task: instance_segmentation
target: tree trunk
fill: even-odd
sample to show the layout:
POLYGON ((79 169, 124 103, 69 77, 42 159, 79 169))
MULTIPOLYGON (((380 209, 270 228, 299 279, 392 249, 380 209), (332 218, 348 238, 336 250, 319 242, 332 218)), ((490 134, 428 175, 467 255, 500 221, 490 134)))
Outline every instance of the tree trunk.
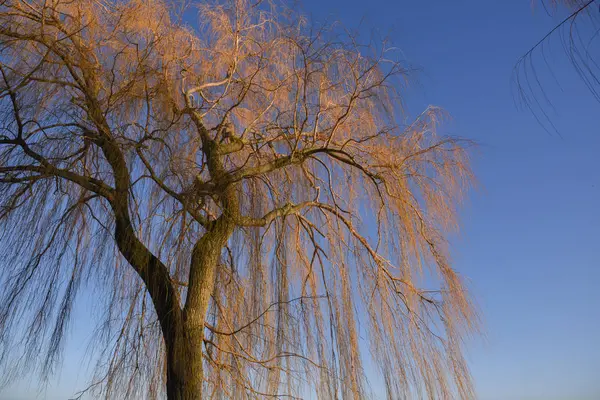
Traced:
POLYGON ((202 399, 203 374, 202 359, 202 346, 193 346, 194 340, 190 340, 190 336, 183 333, 179 338, 173 349, 167 349, 167 383, 166 387, 167 391, 167 398, 170 400, 195 400, 202 399))
POLYGON ((225 229, 218 230, 207 233, 197 243, 192 254, 190 278, 186 303, 184 308, 181 329, 177 334, 173 344, 167 348, 167 395, 169 400, 191 400, 202 399, 203 383, 204 379, 203 364, 204 323, 214 285, 216 269, 219 261, 221 250, 234 227, 228 223, 225 229))
MULTIPOLYGON (((201 306, 191 311, 184 312, 180 328, 167 346, 166 374, 167 378, 167 399, 172 400, 197 400, 202 398, 204 376, 203 365, 204 324, 209 299, 208 295, 201 306)), ((202 282, 205 290, 211 290, 214 285, 214 274, 215 266, 211 266, 202 282)))

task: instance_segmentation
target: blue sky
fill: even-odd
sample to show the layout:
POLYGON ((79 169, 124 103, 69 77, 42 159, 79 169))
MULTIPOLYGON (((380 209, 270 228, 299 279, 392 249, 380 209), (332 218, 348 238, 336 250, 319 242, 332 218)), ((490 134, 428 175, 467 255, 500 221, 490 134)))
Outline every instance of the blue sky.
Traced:
MULTIPOLYGON (((511 85, 512 70, 519 57, 551 28, 557 19, 547 16, 542 8, 532 9, 530 1, 516 0, 461 1, 305 0, 302 10, 317 20, 338 19, 347 27, 359 26, 367 33, 374 29, 389 36, 413 65, 421 67, 421 71, 412 76, 405 100, 409 111, 416 112, 431 104, 443 107, 453 116, 444 131, 478 141, 479 147, 474 156, 474 166, 480 185, 463 210, 461 234, 453 240, 455 267, 466 276, 484 317, 487 337, 469 343, 468 354, 479 398, 483 400, 517 399, 544 400, 600 399, 600 321, 598 310, 600 306, 600 245, 600 169, 598 119, 600 107, 577 78, 560 50, 560 43, 554 40, 549 48, 554 48, 550 61, 562 87, 562 91, 548 80, 550 94, 557 112, 551 116, 561 135, 549 133, 540 126, 530 113, 516 108, 511 85)), ((78 364, 88 330, 85 326, 75 327, 62 374, 40 397, 61 399, 83 385, 85 374, 78 364)), ((29 381, 18 383, 0 394, 0 398, 31 398, 36 386, 29 381)), ((547 71, 540 71, 541 77, 549 77, 547 71)))

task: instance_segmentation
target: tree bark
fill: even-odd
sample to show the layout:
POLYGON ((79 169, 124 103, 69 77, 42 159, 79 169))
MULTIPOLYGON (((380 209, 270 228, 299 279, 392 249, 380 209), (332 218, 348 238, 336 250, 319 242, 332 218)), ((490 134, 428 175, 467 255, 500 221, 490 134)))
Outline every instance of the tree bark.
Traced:
POLYGON ((203 364, 204 324, 209 305, 210 297, 214 287, 215 275, 220 256, 221 250, 232 232, 234 226, 229 226, 219 232, 210 232, 204 235, 195 246, 192 256, 192 266, 189 285, 195 288, 193 292, 189 293, 180 323, 167 332, 163 329, 167 355, 166 364, 167 386, 167 399, 172 400, 193 400, 202 399, 204 377, 203 364))
POLYGON ((170 400, 193 400, 202 399, 203 372, 202 369, 202 346, 197 347, 192 345, 193 342, 183 326, 174 342, 167 346, 166 375, 167 379, 166 386, 167 398, 170 400), (196 368, 200 364, 200 371, 196 368))
POLYGON ((183 386, 182 397, 169 397, 169 399, 185 400, 202 399, 202 394, 204 377, 203 364, 204 324, 214 286, 216 270, 220 260, 221 252, 234 229, 234 225, 227 216, 223 216, 217 220, 213 230, 206 233, 196 244, 193 250, 192 256, 187 298, 183 312, 182 352, 179 358, 173 360, 176 365, 184 360, 185 364, 183 368, 185 376, 183 386))

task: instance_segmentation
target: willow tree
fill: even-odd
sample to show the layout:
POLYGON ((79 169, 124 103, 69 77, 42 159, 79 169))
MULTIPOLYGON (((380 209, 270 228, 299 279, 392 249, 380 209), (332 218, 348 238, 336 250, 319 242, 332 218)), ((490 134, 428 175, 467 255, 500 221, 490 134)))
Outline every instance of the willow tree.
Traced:
POLYGON ((456 208, 471 178, 464 141, 435 135, 440 112, 430 107, 409 124, 399 117, 399 101, 405 69, 383 45, 362 47, 353 38, 334 31, 310 29, 302 19, 275 7, 238 0, 222 4, 198 4, 199 26, 187 27, 165 1, 5 0, 0 3, 0 200, 2 297, 0 301, 1 360, 16 376, 32 368, 48 377, 59 363, 63 341, 77 297, 92 296, 101 311, 95 345, 98 369, 90 388, 107 397, 188 399, 219 398, 307 397, 357 399, 370 396, 369 377, 377 376, 389 399, 412 395, 431 398, 472 397, 472 386, 462 351, 464 337, 475 329, 477 320, 458 273, 450 266, 446 238, 456 226, 456 208), (380 368, 378 374, 366 371, 365 359, 380 368))

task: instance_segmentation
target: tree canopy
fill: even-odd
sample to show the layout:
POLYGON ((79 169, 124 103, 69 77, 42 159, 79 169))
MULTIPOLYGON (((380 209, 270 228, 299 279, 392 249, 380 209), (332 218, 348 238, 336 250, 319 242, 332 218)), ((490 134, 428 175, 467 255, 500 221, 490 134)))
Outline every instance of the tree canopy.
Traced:
POLYGON ((156 0, 2 0, 0 4, 0 286, 0 360, 12 370, 7 380, 32 368, 48 377, 57 368, 75 303, 85 295, 97 298, 97 373, 89 389, 110 398, 222 398, 305 397, 363 399, 371 393, 364 361, 372 358, 389 399, 411 395, 430 398, 473 397, 472 384, 462 351, 464 337, 478 328, 478 320, 461 279, 450 263, 447 235, 457 228, 456 209, 473 179, 468 160, 469 142, 435 133, 443 113, 432 106, 410 122, 401 114, 402 84, 408 71, 385 42, 363 45, 355 37, 336 28, 316 27, 282 6, 241 0, 197 4, 198 25, 178 17, 178 4, 156 0))

